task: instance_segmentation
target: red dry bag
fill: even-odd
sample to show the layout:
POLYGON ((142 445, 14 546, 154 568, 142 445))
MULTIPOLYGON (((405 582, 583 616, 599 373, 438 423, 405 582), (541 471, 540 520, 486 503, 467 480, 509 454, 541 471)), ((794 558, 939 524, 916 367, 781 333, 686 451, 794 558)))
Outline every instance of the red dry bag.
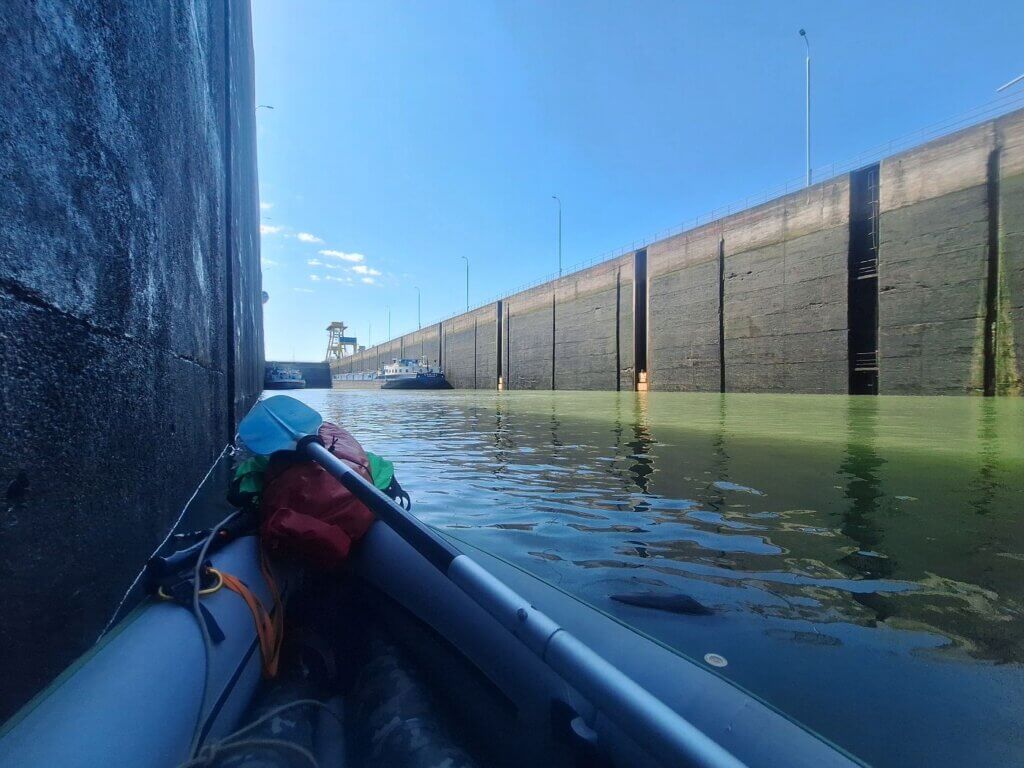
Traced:
MULTIPOLYGON (((344 562, 351 546, 366 533, 375 518, 368 508, 316 463, 286 455, 274 455, 267 467, 261 501, 261 538, 268 552, 275 556, 291 556, 310 566, 325 570, 335 569, 344 562)), ((359 442, 347 431, 331 423, 323 423, 318 433, 326 448, 372 484, 368 457, 359 442)))

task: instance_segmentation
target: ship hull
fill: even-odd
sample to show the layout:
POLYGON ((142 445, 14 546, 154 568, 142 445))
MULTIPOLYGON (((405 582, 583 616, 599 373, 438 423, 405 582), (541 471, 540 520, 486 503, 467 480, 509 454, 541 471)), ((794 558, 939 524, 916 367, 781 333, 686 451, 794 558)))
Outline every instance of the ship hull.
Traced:
POLYGON ((451 388, 443 375, 436 375, 429 374, 391 379, 386 379, 381 386, 382 389, 447 389, 451 388))

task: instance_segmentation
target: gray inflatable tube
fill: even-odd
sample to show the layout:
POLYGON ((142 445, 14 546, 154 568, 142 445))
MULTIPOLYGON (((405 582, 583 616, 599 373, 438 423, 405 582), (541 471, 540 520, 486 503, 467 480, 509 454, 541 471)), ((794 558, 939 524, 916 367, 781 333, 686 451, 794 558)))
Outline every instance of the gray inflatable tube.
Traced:
MULTIPOLYGON (((120 622, 101 642, 20 711, 0 732, 0 768, 95 768, 99 766, 147 766, 172 768, 185 760, 199 714, 206 664, 201 636, 196 619, 188 609, 163 601, 149 600, 120 622)), ((224 588, 202 599, 225 634, 225 640, 212 646, 210 683, 205 714, 208 737, 215 738, 235 730, 261 679, 261 657, 251 612, 238 595, 224 588)), ((230 544, 211 558, 214 566, 243 580, 269 607, 270 593, 260 572, 256 538, 246 537, 230 544)))

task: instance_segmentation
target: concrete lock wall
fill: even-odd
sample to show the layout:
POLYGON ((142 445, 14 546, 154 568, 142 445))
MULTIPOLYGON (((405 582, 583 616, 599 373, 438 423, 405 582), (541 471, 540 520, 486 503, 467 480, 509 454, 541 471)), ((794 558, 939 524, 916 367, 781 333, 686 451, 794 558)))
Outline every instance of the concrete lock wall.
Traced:
POLYGON ((883 367, 879 378, 880 392, 895 394, 948 394, 981 393, 984 387, 984 336, 989 245, 989 159, 995 148, 995 125, 989 122, 882 161, 880 174, 879 351, 883 367))
POLYGON ((655 390, 844 393, 847 388, 847 310, 846 299, 849 203, 849 178, 841 177, 648 246, 650 387, 655 390))
POLYGON ((720 262, 722 233, 720 221, 709 225, 653 244, 647 248, 648 292, 648 379, 651 390, 698 391, 721 391, 720 339, 720 262))
POLYGON ((998 284, 995 315, 996 331, 994 350, 996 363, 995 380, 996 394, 1024 396, 1024 111, 1015 113, 996 121, 996 138, 998 149, 997 233, 999 258, 996 272, 998 284))
POLYGON ((406 358, 418 359, 435 364, 439 364, 441 355, 440 342, 440 324, 434 324, 427 327, 405 335, 401 339, 402 356, 406 358))
POLYGON ((723 220, 722 225, 723 250, 725 391, 831 393, 846 393, 848 384, 847 319, 847 261, 849 242, 849 177, 843 177, 817 185, 723 220))
POLYGON ((627 389, 633 389, 632 335, 633 253, 564 277, 554 283, 554 388, 566 390, 614 390, 620 387, 620 375, 628 382, 627 389))
POLYGON ((503 325, 504 381, 506 389, 553 389, 554 337, 554 287, 551 282, 508 297, 503 303, 503 325))
POLYGON ((497 385, 497 304, 489 304, 470 312, 445 321, 441 325, 441 345, 443 366, 449 383, 456 388, 472 388, 495 389, 497 385))
MULTIPOLYGON (((442 365, 455 388, 494 388, 500 378, 506 389, 631 389, 644 376, 651 390, 816 393, 967 394, 1023 394, 1024 360, 1024 109, 661 241, 631 253, 515 294, 497 303, 443 321, 438 329, 442 365)), ((426 329, 397 341, 404 353, 431 359, 426 329)), ((382 344, 369 352, 375 361, 398 355, 382 344)))
POLYGON ((954 134, 881 162, 881 221, 879 293, 880 355, 884 365, 880 378, 881 392, 897 394, 1022 394, 1021 332, 1024 319, 1024 258, 1021 240, 1024 216, 1024 113, 1019 112, 954 134))
POLYGON ((5 205, 0 228, 0 329, 4 395, 0 400, 0 472, 8 499, 0 539, 7 619, 0 624, 0 720, 93 643, 130 582, 167 530, 262 388, 262 312, 255 154, 253 63, 248 3, 108 3, 101 9, 84 0, 47 3, 8 2, 0 10, 2 72, 0 76, 0 195, 5 205))

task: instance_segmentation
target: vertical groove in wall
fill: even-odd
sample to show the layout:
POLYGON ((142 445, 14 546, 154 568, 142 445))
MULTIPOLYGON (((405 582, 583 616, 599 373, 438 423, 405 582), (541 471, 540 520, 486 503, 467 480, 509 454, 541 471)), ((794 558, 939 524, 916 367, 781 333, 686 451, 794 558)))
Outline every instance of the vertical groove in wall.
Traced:
POLYGON ((616 289, 615 312, 615 391, 621 391, 621 335, 620 331, 621 315, 621 267, 616 268, 616 289))
POLYGON ((473 364, 474 368, 473 373, 473 388, 478 389, 478 319, 474 316, 474 345, 473 364))
POLYGON ((506 305, 505 310, 506 314, 505 321, 505 360, 504 373, 506 378, 505 385, 505 389, 511 389, 510 360, 511 356, 511 342, 512 338, 511 329, 511 319, 510 308, 506 305))
POLYGON ((987 245, 987 271, 985 305, 984 346, 984 396, 992 396, 996 395, 996 381, 997 317, 999 301, 999 161, 1000 149, 998 145, 989 155, 987 169, 987 206, 988 222, 987 245))
POLYGON ((634 293, 633 320, 634 330, 633 349, 634 389, 636 391, 641 372, 646 375, 648 367, 647 353, 648 349, 648 291, 647 268, 647 252, 645 248, 634 252, 634 293))
POLYGON ((720 392, 724 393, 726 389, 725 335, 725 316, 724 297, 725 293, 724 276, 724 237, 720 237, 718 253, 718 337, 719 379, 720 392))
POLYGON ((877 395, 879 390, 879 301, 878 297, 879 247, 880 165, 875 163, 850 174, 847 275, 847 323, 848 393, 856 395, 877 395))
POLYGON ((234 275, 232 245, 233 232, 232 223, 232 164, 231 55, 231 0, 224 0, 224 58, 224 159, 225 253, 225 273, 226 287, 225 294, 227 331, 225 341, 226 359, 227 436, 234 436, 236 423, 235 399, 237 391, 235 357, 236 337, 235 328, 235 313, 234 275))
POLYGON ((503 329, 502 325, 503 317, 503 300, 498 300, 496 306, 496 368, 495 389, 499 381, 503 381, 503 329))
POLYGON ((551 390, 556 390, 555 377, 556 347, 556 293, 553 289, 552 298, 552 338, 551 367, 551 390))
POLYGON ((437 327, 438 342, 437 353, 438 368, 443 370, 444 360, 442 343, 443 335, 443 324, 438 322, 437 327))

